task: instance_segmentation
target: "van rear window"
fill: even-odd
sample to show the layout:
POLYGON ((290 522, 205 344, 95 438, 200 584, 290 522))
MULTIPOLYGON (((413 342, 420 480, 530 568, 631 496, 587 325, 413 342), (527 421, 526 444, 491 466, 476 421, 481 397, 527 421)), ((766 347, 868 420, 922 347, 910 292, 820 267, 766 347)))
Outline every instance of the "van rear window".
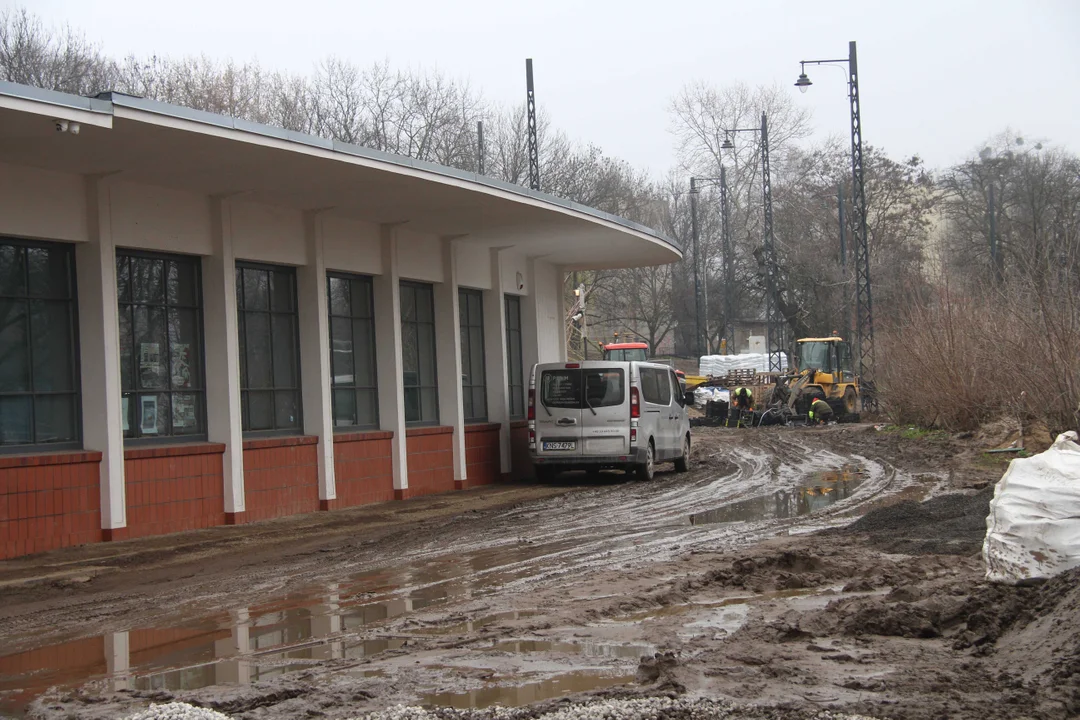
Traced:
POLYGON ((548 407, 576 409, 582 408, 581 371, 576 369, 568 369, 564 370, 552 370, 543 372, 541 378, 541 402, 548 407))
POLYGON ((540 400, 546 407, 572 409, 582 409, 587 406, 585 401, 594 408, 622 405, 625 401, 624 370, 617 368, 605 369, 569 369, 547 370, 541 374, 540 400))

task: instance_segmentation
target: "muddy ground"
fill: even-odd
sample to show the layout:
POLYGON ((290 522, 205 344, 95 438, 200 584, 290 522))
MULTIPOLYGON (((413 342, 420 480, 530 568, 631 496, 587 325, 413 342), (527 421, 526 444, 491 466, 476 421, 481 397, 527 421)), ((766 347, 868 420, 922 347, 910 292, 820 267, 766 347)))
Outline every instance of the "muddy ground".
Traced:
POLYGON ((802 718, 822 709, 885 718, 1065 718, 1080 715, 1080 573, 1074 572, 1039 586, 1014 588, 984 584, 980 550, 990 495, 1006 461, 979 451, 1008 442, 1007 428, 965 437, 882 430, 863 424, 823 429, 696 430, 691 473, 665 472, 648 485, 616 474, 566 476, 554 485, 518 484, 239 527, 63 550, 0 565, 0 713, 48 719, 121 717, 155 702, 182 700, 245 718, 348 717, 402 703, 475 709, 498 704, 545 709, 594 697, 679 696, 770 706, 769 717, 802 718))

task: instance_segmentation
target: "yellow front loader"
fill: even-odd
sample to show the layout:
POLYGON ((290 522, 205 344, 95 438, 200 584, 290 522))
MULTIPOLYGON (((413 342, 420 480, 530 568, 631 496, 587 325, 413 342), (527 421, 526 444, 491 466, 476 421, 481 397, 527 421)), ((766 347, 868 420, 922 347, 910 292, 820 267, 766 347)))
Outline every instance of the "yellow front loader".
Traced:
POLYGON ((860 394, 859 379, 854 370, 850 343, 835 335, 829 337, 797 339, 797 368, 787 387, 789 391, 788 405, 800 414, 805 414, 815 398, 822 398, 832 406, 837 419, 850 419, 858 413, 860 394))

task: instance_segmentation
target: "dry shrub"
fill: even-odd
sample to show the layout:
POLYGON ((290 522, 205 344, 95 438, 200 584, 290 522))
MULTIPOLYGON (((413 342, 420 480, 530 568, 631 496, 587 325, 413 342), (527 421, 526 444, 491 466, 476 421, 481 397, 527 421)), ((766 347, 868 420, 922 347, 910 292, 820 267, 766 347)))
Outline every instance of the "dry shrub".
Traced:
POLYGON ((1080 422, 1080 295, 1069 283, 1056 286, 1019 281, 1003 286, 962 293, 951 291, 947 282, 931 302, 913 303, 896 326, 882 331, 878 357, 877 382, 883 408, 893 422, 957 430, 973 429, 982 423, 1006 414, 1027 420, 1042 420, 1053 432, 1077 428, 1080 422))

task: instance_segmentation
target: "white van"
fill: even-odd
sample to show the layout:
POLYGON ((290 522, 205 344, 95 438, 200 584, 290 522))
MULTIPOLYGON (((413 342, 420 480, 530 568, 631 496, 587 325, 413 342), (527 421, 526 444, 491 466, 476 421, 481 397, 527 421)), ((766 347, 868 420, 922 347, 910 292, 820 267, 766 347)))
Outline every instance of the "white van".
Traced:
POLYGON ((685 399, 679 380, 672 368, 657 363, 639 362, 587 361, 581 362, 537 364, 532 369, 528 399, 529 446, 538 479, 547 479, 564 470, 596 470, 613 468, 637 473, 642 479, 652 479, 656 463, 673 461, 677 471, 684 472, 688 469, 691 435, 685 399))

